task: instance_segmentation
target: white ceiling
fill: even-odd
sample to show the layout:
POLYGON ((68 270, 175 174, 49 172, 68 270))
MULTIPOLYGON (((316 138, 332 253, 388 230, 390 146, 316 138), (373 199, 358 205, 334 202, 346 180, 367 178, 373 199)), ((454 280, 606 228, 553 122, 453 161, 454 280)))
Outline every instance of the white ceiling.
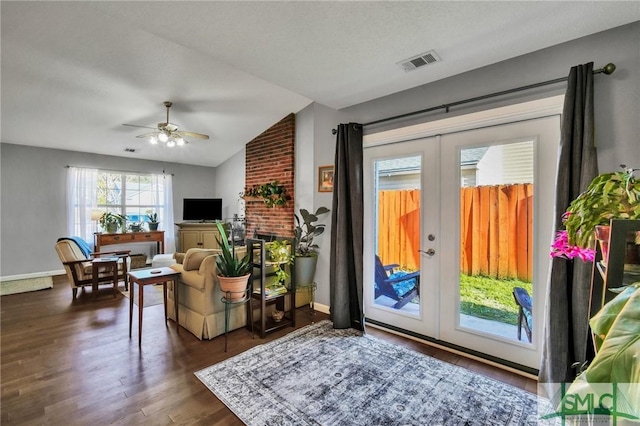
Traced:
POLYGON ((250 140, 291 112, 296 113, 313 101, 338 109, 410 88, 640 19, 640 2, 554 2, 550 1, 478 2, 198 2, 176 1, 143 2, 129 1, 14 2, 0 1, 1 25, 1 142, 215 167, 241 149, 250 140), (193 140, 183 148, 154 147, 135 137, 146 131, 121 125, 127 123, 154 127, 165 119, 164 100, 174 101, 170 119, 184 130, 210 134, 210 141, 193 140), (441 56, 442 62, 407 73, 394 64, 432 48, 441 56), (124 148, 136 148, 136 153, 126 153, 124 148))

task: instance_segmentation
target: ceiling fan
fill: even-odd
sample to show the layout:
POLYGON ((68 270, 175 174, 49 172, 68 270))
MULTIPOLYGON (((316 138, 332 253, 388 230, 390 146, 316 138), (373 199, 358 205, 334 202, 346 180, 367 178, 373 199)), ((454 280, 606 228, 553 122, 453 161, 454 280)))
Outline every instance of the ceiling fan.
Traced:
MULTIPOLYGON (((179 127, 169 121, 169 112, 172 105, 171 101, 165 101, 164 104, 167 110, 166 122, 158 123, 156 131, 139 135, 136 137, 146 139, 152 144, 164 143, 167 147, 181 146, 189 142, 185 138, 209 139, 209 135, 193 132, 179 130, 179 127)), ((126 126, 153 129, 153 127, 144 126, 129 124, 123 124, 126 126)))

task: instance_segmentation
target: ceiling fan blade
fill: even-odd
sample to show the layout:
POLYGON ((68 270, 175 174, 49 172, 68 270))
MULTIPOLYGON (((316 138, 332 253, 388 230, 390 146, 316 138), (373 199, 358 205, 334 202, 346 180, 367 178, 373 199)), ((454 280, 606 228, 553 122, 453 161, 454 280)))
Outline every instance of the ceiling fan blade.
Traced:
POLYGON ((156 129, 155 127, 144 126, 140 125, 128 124, 123 124, 123 126, 126 126, 139 128, 156 129))
POLYGON ((183 137, 186 137, 209 140, 209 136, 204 134, 186 131, 177 131, 176 133, 183 137))
POLYGON ((140 135, 136 136, 136 138, 146 138, 154 136, 157 136, 158 132, 149 132, 151 133, 147 133, 140 135))

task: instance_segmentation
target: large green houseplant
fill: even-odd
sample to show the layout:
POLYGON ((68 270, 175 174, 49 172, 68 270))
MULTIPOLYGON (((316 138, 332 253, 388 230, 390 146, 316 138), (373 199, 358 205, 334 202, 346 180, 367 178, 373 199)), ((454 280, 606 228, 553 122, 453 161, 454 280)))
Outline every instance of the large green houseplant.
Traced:
POLYGON ((313 284, 317 262, 317 250, 319 247, 313 240, 325 232, 325 225, 318 222, 320 216, 331 211, 325 207, 319 207, 314 214, 305 209, 300 209, 300 216, 295 215, 296 225, 294 229, 296 286, 305 286, 313 284))
POLYGON ((106 212, 100 217, 99 222, 100 226, 108 233, 117 233, 118 229, 125 230, 124 227, 126 223, 127 217, 116 213, 106 212))
POLYGON ((628 286, 612 300, 605 305, 589 322, 594 335, 594 341, 597 353, 586 370, 579 375, 565 394, 573 398, 577 395, 584 401, 591 397, 603 404, 598 409, 601 413, 610 414, 617 411, 617 415, 622 414, 632 416, 636 421, 640 419, 640 364, 637 359, 640 352, 640 282, 628 286), (614 385, 616 387, 617 399, 611 398, 614 385))
POLYGON ((601 174, 594 178, 586 190, 571 202, 564 215, 564 224, 565 230, 559 231, 552 248, 551 256, 570 258, 578 257, 586 261, 593 261, 593 241, 597 227, 609 225, 611 219, 640 219, 640 181, 633 175, 637 169, 627 168, 623 165, 624 170, 620 172, 606 173, 601 174))
POLYGON ((235 251, 235 246, 232 247, 229 243, 223 223, 217 222, 216 224, 220 234, 220 238, 217 238, 221 251, 216 260, 221 291, 224 293, 226 298, 232 301, 243 300, 252 266, 250 260, 249 252, 240 259, 235 251))

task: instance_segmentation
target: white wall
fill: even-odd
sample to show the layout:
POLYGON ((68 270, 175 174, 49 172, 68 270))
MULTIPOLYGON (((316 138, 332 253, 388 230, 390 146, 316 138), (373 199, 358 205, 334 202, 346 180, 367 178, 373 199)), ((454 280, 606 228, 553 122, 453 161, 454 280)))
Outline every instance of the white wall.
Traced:
POLYGON ((234 214, 240 214, 240 198, 239 194, 244 190, 245 184, 245 176, 246 150, 243 148, 242 150, 216 168, 215 175, 215 189, 216 197, 222 198, 223 208, 222 212, 224 220, 232 218, 234 214))
POLYGON ((116 157, 60 150, 24 146, 2 143, 0 147, 0 210, 1 224, 0 277, 63 270, 54 248, 57 238, 66 235, 66 185, 67 165, 93 167, 106 169, 160 173, 164 171, 173 174, 174 206, 174 220, 180 223, 182 216, 182 199, 186 197, 215 197, 215 169, 174 163, 164 163, 131 158, 116 157))

